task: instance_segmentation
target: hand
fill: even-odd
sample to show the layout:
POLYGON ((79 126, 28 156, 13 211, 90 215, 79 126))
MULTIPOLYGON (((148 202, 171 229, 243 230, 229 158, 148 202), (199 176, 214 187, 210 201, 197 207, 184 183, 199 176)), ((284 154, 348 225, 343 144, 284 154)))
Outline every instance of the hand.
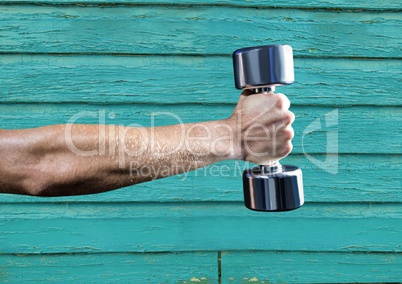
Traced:
POLYGON ((290 106, 290 102, 286 96, 282 94, 266 93, 254 94, 250 91, 246 89, 241 95, 237 105, 231 117, 228 119, 231 124, 235 123, 238 126, 233 129, 238 129, 237 136, 239 140, 236 152, 240 159, 258 164, 267 165, 288 155, 292 151, 292 146, 291 140, 295 134, 291 125, 295 118, 293 113, 288 110, 290 106))

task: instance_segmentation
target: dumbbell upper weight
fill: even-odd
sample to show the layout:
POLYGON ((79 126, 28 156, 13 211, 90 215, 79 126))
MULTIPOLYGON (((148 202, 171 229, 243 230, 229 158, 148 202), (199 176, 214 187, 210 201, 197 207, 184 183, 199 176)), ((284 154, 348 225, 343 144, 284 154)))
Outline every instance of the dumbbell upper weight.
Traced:
POLYGON ((265 45, 267 46, 250 47, 236 50, 233 54, 233 59, 235 79, 235 85, 237 89, 252 89, 258 92, 268 88, 272 90, 276 86, 292 84, 294 81, 294 74, 293 55, 292 48, 288 45, 265 45))

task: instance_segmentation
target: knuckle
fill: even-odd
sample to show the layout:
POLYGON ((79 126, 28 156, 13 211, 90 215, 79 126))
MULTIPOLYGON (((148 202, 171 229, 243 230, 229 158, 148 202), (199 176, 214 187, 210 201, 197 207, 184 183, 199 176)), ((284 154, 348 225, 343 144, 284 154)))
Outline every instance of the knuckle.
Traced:
POLYGON ((290 111, 286 111, 284 114, 284 120, 286 124, 290 124, 293 123, 294 119, 295 119, 295 115, 291 112, 290 111))
POLYGON ((288 114, 290 121, 290 123, 293 123, 295 119, 295 116, 293 112, 289 111, 288 110, 288 114))
POLYGON ((290 140, 293 139, 294 135, 294 131, 292 127, 287 127, 286 129, 285 127, 284 133, 284 137, 286 140, 290 140))
POLYGON ((288 98, 283 94, 282 93, 278 93, 277 95, 277 99, 276 106, 281 109, 288 109, 290 106, 290 102, 288 98))
POLYGON ((284 103, 283 99, 281 98, 283 97, 278 96, 278 98, 276 102, 276 107, 281 108, 283 107, 284 103))
POLYGON ((288 142, 283 146, 282 150, 283 150, 282 154, 285 156, 289 154, 292 151, 293 147, 292 143, 290 141, 288 142))

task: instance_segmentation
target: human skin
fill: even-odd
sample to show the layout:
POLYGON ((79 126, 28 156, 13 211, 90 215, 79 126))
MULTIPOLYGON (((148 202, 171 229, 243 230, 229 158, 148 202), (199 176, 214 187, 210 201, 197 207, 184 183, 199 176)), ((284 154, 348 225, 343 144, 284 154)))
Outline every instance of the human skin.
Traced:
POLYGON ((12 130, 0 130, 0 193, 7 193, 40 196, 63 196, 99 193, 197 169, 224 160, 242 160, 259 164, 269 164, 288 155, 292 149, 291 140, 294 134, 291 125, 295 117, 289 110, 290 102, 284 95, 271 93, 253 94, 249 91, 243 91, 232 115, 228 119, 149 128, 96 125, 72 124, 54 125, 30 129, 12 130))

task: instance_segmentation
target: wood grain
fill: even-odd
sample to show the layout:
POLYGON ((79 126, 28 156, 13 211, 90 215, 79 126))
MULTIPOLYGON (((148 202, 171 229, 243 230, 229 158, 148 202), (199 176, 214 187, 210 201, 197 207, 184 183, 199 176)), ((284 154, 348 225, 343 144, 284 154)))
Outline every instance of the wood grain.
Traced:
POLYGON ((168 0, 153 0, 144 2, 140 0, 109 0, 107 1, 101 0, 30 0, 0 0, 0 3, 19 3, 46 4, 55 5, 59 4, 80 5, 122 5, 126 4, 135 5, 203 5, 216 5, 220 6, 225 5, 235 7, 260 7, 274 8, 283 7, 295 9, 307 9, 311 8, 334 9, 353 9, 354 11, 358 11, 362 9, 375 10, 394 10, 399 11, 401 7, 399 0, 385 0, 381 1, 371 0, 362 1, 356 0, 349 1, 345 0, 331 0, 327 1, 323 0, 290 2, 285 0, 270 1, 252 0, 242 1, 244 0, 178 0, 174 1, 168 0))
POLYGON ((128 253, 104 254, 100 253, 92 254, 0 254, 0 282, 15 283, 25 283, 29 282, 38 283, 48 282, 67 283, 122 283, 122 281, 126 283, 171 283, 186 284, 193 283, 210 284, 217 283, 218 274, 217 267, 217 252, 197 252, 193 253, 128 253))
POLYGON ((131 252, 198 251, 263 250, 292 251, 361 252, 402 252, 402 212, 400 204, 363 203, 359 204, 306 204, 296 211, 270 214, 248 210, 240 203, 117 203, 92 203, 14 204, 2 204, 0 208, 0 228, 4 228, 1 235, 0 249, 1 253, 26 253, 131 252))
MULTIPOLYGON (((231 114, 240 92, 234 89, 230 54, 237 48, 256 45, 286 43, 294 47, 296 84, 277 89, 289 96, 296 116, 294 150, 282 163, 301 166, 304 177, 306 204, 296 211, 271 214, 250 211, 244 208, 240 172, 248 164, 227 161, 193 172, 97 195, 76 197, 40 198, 0 194, 0 282, 19 282, 158 283, 397 283, 402 282, 402 195, 401 150, 402 114, 400 93, 402 69, 401 0, 334 1, 184 0, 173 1, 101 0, 0 0, 0 128, 10 129, 27 128, 66 122, 74 115, 87 111, 87 115, 78 119, 78 123, 100 123, 127 125, 135 123, 150 127, 152 114, 156 112, 169 112, 188 122, 226 118, 231 114), (327 160, 326 169, 318 164, 327 160)), ((155 116, 155 125, 178 123, 171 115, 155 116)))
POLYGON ((402 254, 398 253, 383 254, 369 253, 331 253, 299 252, 223 252, 221 260, 222 264, 222 277, 223 283, 257 283, 255 284, 281 283, 375 283, 379 282, 384 283, 396 283, 402 281, 402 254))
POLYGON ((180 7, 162 6, 115 7, 43 6, 16 5, 2 7, 3 24, 0 35, 2 39, 0 53, 98 53, 151 54, 196 54, 204 56, 208 54, 230 54, 237 48, 256 45, 286 43, 292 45, 297 56, 320 57, 350 57, 401 58, 402 39, 397 31, 401 29, 402 22, 398 13, 386 12, 381 13, 373 12, 349 12, 285 9, 242 9, 233 7, 217 6, 180 7))
MULTIPOLYGON (((240 92, 234 88, 232 64, 232 60, 230 56, 208 57, 186 56, 90 56, 6 55, 1 55, 0 60, 1 67, 0 74, 0 103, 19 102, 40 103, 55 102, 59 103, 76 102, 109 103, 236 103, 240 92)), ((287 94, 294 105, 349 106, 353 105, 402 106, 402 99, 396 86, 402 74, 402 60, 368 60, 296 58, 295 63, 296 82, 289 86, 277 88, 277 91, 287 94)))

